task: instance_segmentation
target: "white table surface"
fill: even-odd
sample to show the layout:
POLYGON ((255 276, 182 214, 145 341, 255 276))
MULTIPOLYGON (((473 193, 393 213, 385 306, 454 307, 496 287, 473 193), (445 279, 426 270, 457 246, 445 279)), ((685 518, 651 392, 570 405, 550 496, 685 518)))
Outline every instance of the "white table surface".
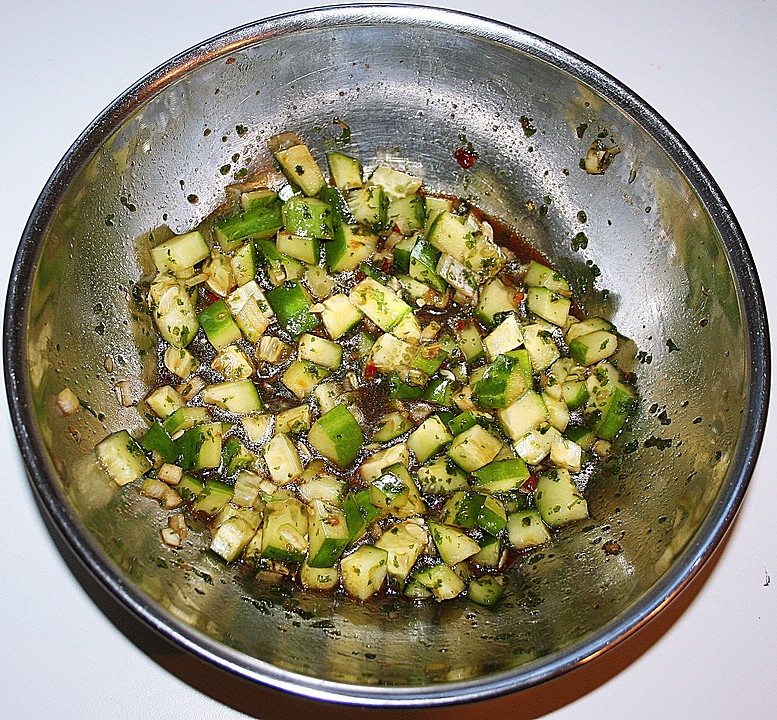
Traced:
MULTIPOLYGON (((727 540, 677 603, 634 637, 582 669, 536 689, 474 706, 407 712, 337 708, 253 687, 211 669, 157 640, 111 608, 92 585, 87 592, 72 573, 46 529, 28 485, 8 417, 0 412, 1 455, 6 466, 0 508, 0 712, 6 718, 131 718, 135 720, 166 718, 226 719, 250 716, 267 720, 330 717, 333 711, 346 720, 373 718, 536 718, 647 718, 777 718, 777 687, 774 669, 777 650, 777 486, 774 478, 777 450, 773 417, 746 500, 727 540)), ((609 71, 646 100, 678 130, 713 174, 736 213, 759 267, 768 307, 777 305, 775 220, 777 85, 777 4, 765 1, 707 2, 656 0, 641 3, 585 1, 463 1, 437 4, 477 13, 522 27, 567 47, 609 71)), ((312 6, 301 2, 202 1, 4 0, 0 3, 0 258, 3 294, 16 246, 29 213, 48 176, 78 134, 115 96, 158 64, 203 39, 262 16, 312 6)))

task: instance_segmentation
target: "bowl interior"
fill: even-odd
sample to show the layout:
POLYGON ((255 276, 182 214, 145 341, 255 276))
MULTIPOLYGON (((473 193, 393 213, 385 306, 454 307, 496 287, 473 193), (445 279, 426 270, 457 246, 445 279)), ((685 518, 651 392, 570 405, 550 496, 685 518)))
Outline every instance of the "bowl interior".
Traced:
POLYGON ((31 442, 39 450, 31 471, 71 541, 78 544, 87 562, 107 569, 124 601, 178 639, 239 672, 304 694, 367 699, 471 697, 523 686, 565 669, 637 626, 687 579, 742 491, 743 423, 750 413, 752 348, 741 283, 725 242, 732 231, 699 192, 701 184, 670 133, 661 138, 653 118, 616 86, 609 101, 606 76, 533 37, 462 16, 409 10, 376 16, 355 11, 274 20, 216 39, 162 68, 108 110, 84 136, 49 185, 28 231, 29 274, 14 281, 23 288, 25 367, 17 367, 31 442), (494 611, 463 601, 418 607, 398 599, 362 604, 338 596, 312 595, 266 585, 204 552, 197 536, 180 552, 164 548, 157 537, 164 513, 130 487, 121 490, 96 467, 92 449, 111 430, 144 425, 136 410, 119 406, 113 387, 124 379, 139 400, 154 380, 157 358, 148 317, 132 298, 132 283, 150 270, 145 252, 153 236, 187 231, 220 203, 226 186, 242 174, 270 169, 266 138, 285 129, 297 131, 320 157, 342 134, 336 118, 351 127, 350 151, 369 168, 380 161, 421 173, 429 189, 468 197, 530 238, 570 279, 592 314, 607 313, 630 342, 621 365, 637 374, 641 398, 636 419, 617 443, 617 452, 587 484, 592 520, 561 532, 555 545, 531 553, 510 572, 506 601, 494 611), (578 165, 596 139, 621 148, 605 175, 589 176, 578 165), (63 420, 53 411, 52 395, 69 385, 91 410, 63 420), (458 167, 452 152, 471 142, 479 156, 470 171, 458 167))

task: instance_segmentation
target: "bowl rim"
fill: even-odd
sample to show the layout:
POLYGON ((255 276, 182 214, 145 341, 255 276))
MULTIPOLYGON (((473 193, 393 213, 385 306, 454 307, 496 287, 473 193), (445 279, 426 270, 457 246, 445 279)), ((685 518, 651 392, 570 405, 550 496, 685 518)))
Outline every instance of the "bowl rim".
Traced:
POLYGON ((12 266, 4 317, 4 376, 13 425, 33 491, 54 527, 94 578, 122 604, 149 627, 188 652, 248 680, 308 698, 356 705, 394 707, 427 707, 483 700, 538 685, 584 664, 635 633, 683 591, 714 552, 731 525, 750 481, 764 436, 770 384, 770 345, 765 303, 754 261, 732 209, 704 165, 677 133, 652 107, 608 73, 560 45, 512 25, 461 11, 407 4, 355 4, 320 7, 275 15, 234 28, 195 45, 161 64, 123 92, 92 121, 63 156, 42 190, 28 219, 12 266), (93 540, 72 511, 53 478, 55 474, 31 412, 26 340, 30 287, 42 241, 70 177, 82 167, 110 134, 146 101, 200 65, 266 39, 316 28, 337 27, 346 24, 416 26, 452 31, 505 46, 551 64, 592 88, 636 122, 658 143, 685 176, 713 220, 734 273, 747 341, 748 399, 737 449, 721 492, 703 522, 668 572, 623 615, 615 618, 587 638, 528 665, 476 679, 423 686, 366 686, 324 680, 284 670, 222 645, 180 621, 125 580, 118 569, 93 540))

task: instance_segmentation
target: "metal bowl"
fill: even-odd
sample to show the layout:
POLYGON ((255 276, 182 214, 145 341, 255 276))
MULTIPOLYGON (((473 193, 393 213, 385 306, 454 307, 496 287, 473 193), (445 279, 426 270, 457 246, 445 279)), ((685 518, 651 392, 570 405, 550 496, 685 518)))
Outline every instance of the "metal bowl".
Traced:
POLYGON ((284 15, 233 30, 191 49, 152 72, 116 100, 76 141, 45 186, 24 232, 10 284, 5 321, 6 384, 16 431, 35 492, 68 543, 114 596, 156 630, 197 655, 244 677, 301 695, 350 703, 419 706, 480 699, 531 686, 574 668, 633 633, 676 596, 711 554, 735 516, 754 465, 764 429, 768 390, 768 340, 764 304, 752 259, 731 210, 705 169, 674 131, 639 98, 596 67, 540 37, 478 17, 420 7, 352 5, 284 15), (215 560, 197 538, 176 553, 158 542, 159 509, 109 480, 96 466, 92 447, 110 431, 143 425, 138 413, 117 403, 113 388, 122 379, 139 399, 153 381, 157 361, 148 318, 136 309, 129 288, 148 268, 144 253, 151 232, 163 225, 183 233, 216 207, 234 176, 267 166, 266 138, 286 128, 300 132, 318 153, 331 141, 336 117, 351 126, 353 152, 369 163, 410 161, 435 191, 465 196, 530 237, 572 281, 591 313, 607 313, 634 344, 624 363, 637 374, 641 397, 637 416, 610 461, 587 483, 592 520, 563 531, 553 545, 530 554, 511 572, 505 601, 494 611, 462 601, 417 606, 394 599, 363 604, 338 596, 305 594, 262 585, 215 560), (588 175, 578 164, 595 139, 621 149, 604 175, 588 175), (67 385, 89 405, 89 411, 64 419, 55 414, 51 397, 67 385), (452 152, 470 141, 479 155, 471 170, 458 167, 452 152))

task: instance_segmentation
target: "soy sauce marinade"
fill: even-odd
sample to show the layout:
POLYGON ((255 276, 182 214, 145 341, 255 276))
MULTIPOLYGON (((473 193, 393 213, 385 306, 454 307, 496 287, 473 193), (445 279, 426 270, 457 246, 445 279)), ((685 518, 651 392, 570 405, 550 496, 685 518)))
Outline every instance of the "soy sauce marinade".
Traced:
POLYGON ((270 148, 289 181, 281 187, 240 186, 236 198, 191 232, 168 239, 151 250, 157 273, 146 290, 162 357, 158 387, 145 398, 150 427, 136 440, 125 431, 108 436, 96 449, 104 468, 120 484, 132 484, 171 510, 161 539, 173 548, 185 541, 187 518, 197 515, 208 519, 212 551, 228 562, 238 562, 293 579, 309 590, 343 592, 362 600, 382 591, 441 601, 463 595, 490 606, 503 595, 503 570, 517 554, 552 541, 555 529, 588 516, 587 502, 574 482, 596 457, 606 455, 627 419, 636 395, 615 366, 618 334, 605 318, 584 319, 567 283, 523 238, 462 200, 427 193, 420 178, 380 165, 366 179, 358 159, 328 152, 329 181, 305 144, 289 133, 271 138, 270 148))

